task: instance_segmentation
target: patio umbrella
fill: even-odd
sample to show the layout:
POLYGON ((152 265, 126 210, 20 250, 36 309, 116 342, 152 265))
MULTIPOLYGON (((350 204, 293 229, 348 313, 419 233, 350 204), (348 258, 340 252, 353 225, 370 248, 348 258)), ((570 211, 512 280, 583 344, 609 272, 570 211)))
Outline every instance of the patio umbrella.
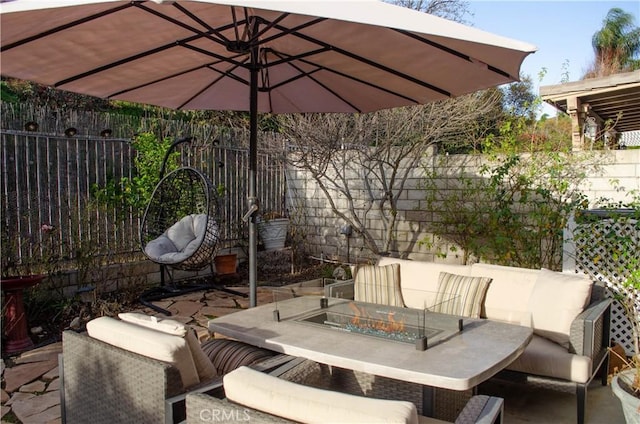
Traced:
POLYGON ((427 14, 377 1, 275 1, 253 0, 145 1, 15 0, 1 4, 1 75, 33 81, 66 90, 95 96, 180 109, 236 110, 250 112, 249 172, 248 191, 250 305, 256 305, 257 242, 256 221, 257 113, 333 112, 360 113, 439 100, 518 80, 520 65, 526 56, 536 50, 532 45, 502 37, 427 14))

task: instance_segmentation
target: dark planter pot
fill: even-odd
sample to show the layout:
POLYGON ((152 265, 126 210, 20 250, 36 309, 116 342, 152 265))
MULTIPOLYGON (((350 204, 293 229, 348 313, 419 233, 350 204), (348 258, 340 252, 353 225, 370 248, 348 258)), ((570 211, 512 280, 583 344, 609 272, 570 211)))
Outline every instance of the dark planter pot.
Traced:
POLYGON ((227 254, 225 255, 219 255, 215 256, 214 261, 216 272, 216 274, 221 275, 227 275, 236 273, 237 261, 237 254, 227 254))
POLYGON ((10 354, 18 353, 33 347, 34 345, 28 334, 28 328, 25 309, 24 308, 24 289, 34 286, 42 281, 46 276, 44 275, 31 275, 33 276, 15 277, 4 277, 0 279, 0 285, 2 290, 5 294, 5 301, 3 306, 4 314, 4 326, 3 330, 6 336, 6 343, 3 344, 3 353, 10 354))

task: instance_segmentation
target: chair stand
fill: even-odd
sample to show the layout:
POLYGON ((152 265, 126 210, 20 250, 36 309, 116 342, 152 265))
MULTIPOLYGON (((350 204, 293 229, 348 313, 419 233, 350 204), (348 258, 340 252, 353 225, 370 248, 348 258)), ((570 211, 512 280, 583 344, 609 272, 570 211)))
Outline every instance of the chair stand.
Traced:
MULTIPOLYGON (((161 281, 159 286, 146 291, 139 296, 139 301, 141 304, 167 316, 173 315, 169 310, 160 307, 150 302, 199 291, 217 290, 242 297, 247 298, 248 294, 230 289, 215 283, 189 283, 178 286, 174 281, 173 277, 168 269, 166 265, 160 265, 161 281), (170 282, 169 286, 165 282, 165 273, 169 276, 170 282)), ((211 267, 212 276, 214 274, 212 265, 211 267)))

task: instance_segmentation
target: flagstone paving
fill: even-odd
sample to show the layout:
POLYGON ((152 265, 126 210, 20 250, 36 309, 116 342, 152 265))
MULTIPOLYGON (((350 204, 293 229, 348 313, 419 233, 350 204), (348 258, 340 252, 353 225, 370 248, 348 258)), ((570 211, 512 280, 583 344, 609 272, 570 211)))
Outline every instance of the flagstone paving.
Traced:
MULTIPOLYGON (((11 411, 22 424, 61 424, 61 420, 58 357, 62 352, 62 342, 27 351, 10 359, 11 366, 6 366, 4 359, 0 364, 2 373, 3 387, 0 391, 0 419, 11 411)), ((482 385, 480 391, 505 397, 505 424, 550 423, 575 423, 575 395, 545 390, 537 391, 531 388, 504 386, 499 383, 489 382, 482 385)), ((172 317, 193 327, 202 342, 210 336, 207 328, 208 320, 247 308, 249 299, 221 291, 208 291, 187 294, 152 303, 173 313, 172 317)), ((619 402, 613 395, 609 387, 603 387, 594 382, 588 392, 587 424, 598 424, 624 422, 619 402)), ((274 298, 270 287, 259 287, 256 300, 259 305, 272 302, 274 298)), ((165 316, 150 308, 141 306, 136 311, 161 317, 165 316)), ((239 292, 248 293, 248 287, 233 288, 239 292)), ((3 418, 0 424, 9 424, 3 418)))
MULTIPOLYGON (((24 424, 56 424, 61 423, 59 370, 58 365, 58 358, 62 351, 62 343, 58 342, 28 351, 11 358, 12 367, 6 366, 4 359, 1 364, 3 387, 0 391, 0 418, 4 418, 10 411, 24 424)), ((250 305, 248 299, 221 290, 195 292, 163 300, 153 302, 153 304, 171 312, 171 318, 194 327, 201 342, 209 338, 208 321, 213 318, 235 312, 250 305)), ((259 287, 257 293, 257 303, 261 304, 270 302, 272 298, 269 287, 259 287)), ((164 315, 152 309, 142 306, 134 311, 164 317, 164 315)), ((230 288, 241 293, 248 293, 248 287, 236 287, 230 288)), ((1 424, 8 423, 4 419, 1 424)))

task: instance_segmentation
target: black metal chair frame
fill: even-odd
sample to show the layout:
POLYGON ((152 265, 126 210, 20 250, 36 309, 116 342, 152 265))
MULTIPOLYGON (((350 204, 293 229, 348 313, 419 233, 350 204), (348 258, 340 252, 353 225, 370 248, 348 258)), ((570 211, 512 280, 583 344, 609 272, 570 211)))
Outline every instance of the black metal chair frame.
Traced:
POLYGON ((218 238, 217 211, 217 198, 210 179, 201 171, 192 167, 181 167, 165 175, 166 164, 171 153, 180 144, 192 141, 191 137, 175 140, 166 152, 160 172, 160 181, 156 186, 143 216, 140 232, 140 243, 143 253, 152 261, 160 265, 161 279, 160 286, 143 293, 139 299, 142 304, 166 315, 171 315, 170 311, 154 305, 151 301, 158 300, 200 290, 214 289, 245 297, 245 294, 210 283, 201 283, 176 285, 171 270, 197 271, 209 266, 213 275, 213 259, 217 251, 218 238), (206 229, 194 242, 200 242, 191 254, 178 260, 169 259, 165 260, 149 255, 147 245, 160 237, 170 228, 188 215, 198 216, 201 222, 204 216, 206 229), (166 285, 165 274, 170 278, 170 285, 166 285))

